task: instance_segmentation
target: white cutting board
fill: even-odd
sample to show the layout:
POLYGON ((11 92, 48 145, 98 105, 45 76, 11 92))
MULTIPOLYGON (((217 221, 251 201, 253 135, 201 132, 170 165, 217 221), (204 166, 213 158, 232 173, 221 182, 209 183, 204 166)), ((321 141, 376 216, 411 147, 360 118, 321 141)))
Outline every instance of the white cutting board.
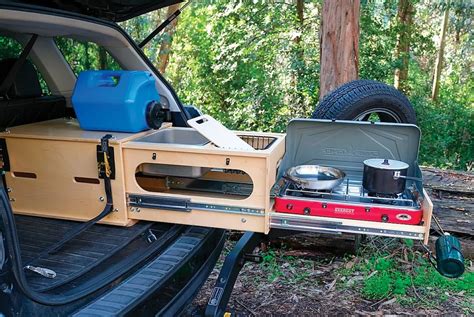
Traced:
POLYGON ((219 148, 250 151, 254 151, 254 148, 241 139, 236 134, 229 130, 219 122, 210 116, 208 115, 204 115, 188 120, 187 123, 219 148))

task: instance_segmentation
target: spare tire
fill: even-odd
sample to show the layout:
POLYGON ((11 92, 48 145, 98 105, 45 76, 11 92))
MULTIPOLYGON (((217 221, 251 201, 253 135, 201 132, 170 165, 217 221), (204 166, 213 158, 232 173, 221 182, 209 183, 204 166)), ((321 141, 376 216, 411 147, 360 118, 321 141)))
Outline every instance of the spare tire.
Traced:
POLYGON ((362 121, 374 121, 404 123, 409 123, 416 124, 416 115, 413 107, 405 95, 393 87, 380 82, 368 80, 355 80, 342 85, 325 96, 316 108, 311 118, 322 119, 332 119, 362 121))

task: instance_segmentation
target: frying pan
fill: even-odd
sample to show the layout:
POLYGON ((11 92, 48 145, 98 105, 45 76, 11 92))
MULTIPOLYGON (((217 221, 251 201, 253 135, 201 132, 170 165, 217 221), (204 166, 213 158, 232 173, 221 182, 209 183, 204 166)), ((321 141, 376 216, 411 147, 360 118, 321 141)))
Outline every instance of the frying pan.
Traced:
POLYGON ((317 190, 331 190, 341 184, 346 176, 344 172, 336 168, 316 165, 300 165, 298 166, 292 167, 286 171, 284 178, 294 183, 302 189, 317 190))

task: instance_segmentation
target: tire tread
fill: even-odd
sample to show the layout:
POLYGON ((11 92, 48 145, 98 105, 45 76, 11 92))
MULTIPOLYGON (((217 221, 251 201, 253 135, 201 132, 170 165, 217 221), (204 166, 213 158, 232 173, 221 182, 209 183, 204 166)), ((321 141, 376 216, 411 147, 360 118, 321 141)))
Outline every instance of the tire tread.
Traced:
POLYGON ((383 83, 371 80, 355 80, 342 85, 325 96, 313 113, 312 118, 327 119, 343 119, 350 120, 354 118, 347 118, 350 109, 362 101, 371 99, 375 97, 385 97, 396 103, 396 109, 401 118, 403 123, 416 123, 416 116, 413 107, 407 98, 400 92, 394 88, 383 83))

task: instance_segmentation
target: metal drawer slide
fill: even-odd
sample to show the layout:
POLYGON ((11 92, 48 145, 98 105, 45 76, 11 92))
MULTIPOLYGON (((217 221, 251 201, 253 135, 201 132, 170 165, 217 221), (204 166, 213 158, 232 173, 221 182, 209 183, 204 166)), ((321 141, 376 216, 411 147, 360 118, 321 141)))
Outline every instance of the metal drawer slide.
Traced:
POLYGON ((387 228, 387 224, 385 224, 379 228, 371 226, 364 226, 364 221, 360 221, 360 225, 356 225, 357 221, 354 221, 349 224, 345 221, 341 219, 335 219, 327 220, 316 219, 304 216, 284 215, 277 213, 270 213, 270 227, 274 228, 301 231, 338 234, 345 233, 349 233, 373 235, 413 239, 422 240, 424 236, 422 231, 424 227, 418 226, 404 226, 407 227, 413 227, 413 231, 392 229, 387 228))
POLYGON ((141 208, 160 209, 177 211, 188 212, 195 210, 212 211, 216 212, 231 213, 251 215, 264 216, 264 209, 258 209, 234 206, 222 205, 206 203, 195 203, 188 199, 183 199, 172 197, 162 197, 147 195, 142 195, 128 194, 128 205, 133 208, 141 208))

